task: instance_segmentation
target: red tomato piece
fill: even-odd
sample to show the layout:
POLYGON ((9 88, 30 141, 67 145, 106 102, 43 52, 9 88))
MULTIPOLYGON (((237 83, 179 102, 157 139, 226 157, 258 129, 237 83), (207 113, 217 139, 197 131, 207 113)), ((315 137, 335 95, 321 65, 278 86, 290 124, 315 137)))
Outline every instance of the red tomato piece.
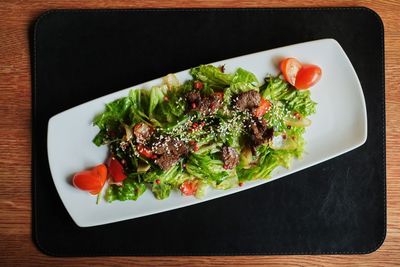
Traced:
POLYGON ((282 61, 281 60, 280 67, 281 71, 286 81, 293 85, 294 87, 296 80, 296 78, 297 74, 302 67, 302 65, 297 59, 293 58, 287 58, 282 61))
POLYGON ((220 100, 221 101, 223 101, 224 97, 224 93, 222 92, 214 92, 216 93, 211 94, 220 100))
POLYGON ((187 196, 192 195, 194 195, 196 193, 198 186, 198 181, 196 180, 187 180, 180 186, 180 190, 182 193, 183 194, 187 196))
POLYGON ((199 90, 203 89, 204 85, 203 83, 199 81, 195 81, 194 84, 194 88, 198 90, 199 90))
POLYGON ((295 87, 299 90, 303 90, 308 89, 312 86, 316 84, 321 78, 322 74, 322 72, 321 68, 315 65, 309 64, 305 65, 304 64, 297 74, 295 82, 295 87))
POLYGON ((195 151, 195 152, 199 150, 199 146, 198 146, 197 142, 193 141, 195 140, 190 140, 192 141, 189 141, 189 144, 193 147, 193 151, 195 151))
POLYGON ((259 108, 258 106, 257 109, 254 110, 253 115, 256 117, 260 117, 264 115, 271 107, 271 102, 261 97, 259 108))
POLYGON ((117 182, 121 182, 127 178, 125 177, 127 177, 125 173, 122 165, 118 160, 113 157, 112 156, 109 162, 109 173, 114 182, 119 183, 117 182))
POLYGON ((148 158, 153 159, 157 157, 158 156, 154 155, 151 149, 147 147, 142 144, 138 144, 136 147, 136 148, 140 155, 146 158, 148 158))
POLYGON ((107 168, 104 163, 99 165, 91 169, 79 172, 74 175, 72 181, 73 185, 79 189, 86 191, 94 195, 98 194, 100 192, 104 185, 107 178, 107 168))

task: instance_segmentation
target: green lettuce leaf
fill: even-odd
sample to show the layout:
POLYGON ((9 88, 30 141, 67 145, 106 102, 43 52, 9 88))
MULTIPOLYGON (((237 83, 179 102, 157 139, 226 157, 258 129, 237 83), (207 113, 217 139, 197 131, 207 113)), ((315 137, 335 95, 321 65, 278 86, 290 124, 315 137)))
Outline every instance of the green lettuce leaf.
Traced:
POLYGON ((203 82, 208 84, 210 86, 216 88, 223 88, 228 87, 231 83, 235 75, 231 74, 223 73, 220 68, 210 65, 200 65, 199 67, 193 68, 190 70, 190 74, 192 75, 195 80, 199 80, 203 82))
POLYGON ((119 186, 114 184, 109 186, 109 188, 107 189, 105 197, 106 201, 111 202, 117 200, 121 201, 130 200, 137 200, 139 196, 140 196, 146 191, 146 187, 144 183, 140 183, 132 176, 130 176, 124 180, 122 186, 119 186))
POLYGON ((148 113, 151 118, 153 113, 153 112, 158 104, 162 103, 164 102, 164 98, 167 93, 168 88, 167 85, 162 85, 164 86, 153 86, 150 91, 150 96, 148 113))
POLYGON ((240 181, 247 181, 259 179, 267 179, 270 177, 271 173, 276 167, 281 166, 288 168, 290 164, 291 159, 293 155, 289 151, 283 150, 273 150, 266 145, 263 145, 257 148, 257 153, 259 157, 258 163, 253 167, 249 169, 238 169, 237 174, 240 181))
POLYGON ((258 90, 259 83, 258 80, 254 74, 248 71, 241 68, 238 68, 232 80, 230 87, 231 91, 235 94, 237 94, 241 92, 245 92, 251 90, 258 90))
POLYGON ((277 77, 270 76, 266 78, 266 85, 263 89, 261 93, 263 98, 273 100, 280 101, 289 109, 293 112, 297 112, 304 116, 308 116, 316 112, 316 103, 311 99, 309 90, 297 90, 292 86, 291 86, 284 80, 277 77))
POLYGON ((149 117, 146 113, 148 109, 150 101, 150 95, 148 90, 138 90, 132 89, 129 94, 129 98, 131 102, 130 110, 130 114, 131 124, 135 124, 139 122, 148 121, 146 122, 151 122, 149 117))
POLYGON ((213 182, 217 185, 221 183, 230 176, 230 171, 223 168, 223 163, 221 160, 214 158, 209 154, 197 154, 195 153, 190 155, 187 161, 186 165, 186 169, 189 174, 199 179, 205 180, 209 182, 213 182))
POLYGON ((169 91, 163 91, 163 95, 154 93, 155 103, 157 100, 157 103, 152 110, 150 117, 157 122, 157 126, 164 127, 162 128, 170 127, 180 121, 186 110, 186 101, 184 97, 183 97, 186 92, 190 90, 191 84, 186 83, 181 86, 169 91))
POLYGON ((158 183, 153 183, 152 187, 152 191, 155 197, 160 200, 164 199, 169 197, 171 190, 171 186, 167 184, 163 183, 157 184, 158 183))
POLYGON ((132 104, 129 98, 125 97, 116 100, 110 103, 106 104, 106 111, 96 116, 93 122, 98 127, 102 130, 104 130, 110 127, 114 127, 119 124, 124 123, 127 121, 130 108, 132 104))
POLYGON ((106 104, 106 108, 104 112, 97 115, 94 119, 93 124, 99 127, 100 131, 93 139, 93 143, 99 146, 106 143, 107 137, 107 132, 112 131, 118 129, 121 124, 129 123, 129 118, 130 112, 132 105, 130 98, 126 97, 115 100, 110 103, 106 104))
POLYGON ((197 189, 195 195, 196 198, 201 199, 205 197, 207 193, 207 190, 209 186, 206 182, 200 181, 198 184, 197 189))
POLYGON ((176 164, 169 169, 165 171, 158 169, 149 172, 144 175, 144 181, 152 184, 152 191, 157 199, 164 199, 168 197, 172 188, 178 188, 183 182, 189 178, 187 174, 182 171, 182 167, 178 164, 176 164))
POLYGON ((181 167, 178 163, 169 169, 165 171, 158 169, 148 172, 144 175, 144 181, 149 183, 153 183, 157 180, 158 180, 163 184, 168 184, 173 186, 176 187, 183 183, 188 177, 186 173, 183 172, 181 167))

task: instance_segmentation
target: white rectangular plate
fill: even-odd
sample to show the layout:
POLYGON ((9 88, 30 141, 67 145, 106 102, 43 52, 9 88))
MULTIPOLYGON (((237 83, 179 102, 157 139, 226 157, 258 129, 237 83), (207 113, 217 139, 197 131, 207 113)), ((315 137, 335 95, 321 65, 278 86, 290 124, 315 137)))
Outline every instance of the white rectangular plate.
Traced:
MULTIPOLYGON (((334 39, 322 39, 288 46, 216 62, 211 64, 218 65, 225 64, 227 72, 231 72, 240 67, 248 70, 254 73, 261 82, 267 74, 276 75, 279 71, 277 66, 281 59, 287 57, 295 57, 302 62, 307 62, 319 65, 323 72, 322 78, 319 83, 312 88, 312 99, 317 102, 317 113, 311 117, 312 125, 308 127, 305 136, 307 142, 306 151, 302 160, 294 160, 291 169, 277 168, 270 179, 248 182, 244 186, 228 190, 210 190, 205 198, 200 200, 193 197, 183 197, 179 192, 172 192, 169 198, 161 201, 156 199, 149 189, 135 202, 131 201, 109 203, 102 201, 96 206, 96 198, 83 191, 78 190, 71 185, 71 178, 74 173, 103 162, 107 155, 107 146, 97 147, 91 142, 99 129, 91 124, 94 116, 104 110, 105 104, 121 97, 127 96, 130 89, 135 88, 148 88, 161 83, 161 78, 104 96, 65 111, 54 116, 49 120, 48 129, 48 156, 50 168, 54 183, 64 205, 74 221, 78 226, 85 227, 110 223, 139 217, 195 204, 242 191, 277 179, 327 160, 351 150, 363 144, 367 137, 367 117, 364 97, 360 83, 351 63, 340 45, 334 39)), ((188 70, 176 73, 177 78, 182 82, 190 78, 188 70)))

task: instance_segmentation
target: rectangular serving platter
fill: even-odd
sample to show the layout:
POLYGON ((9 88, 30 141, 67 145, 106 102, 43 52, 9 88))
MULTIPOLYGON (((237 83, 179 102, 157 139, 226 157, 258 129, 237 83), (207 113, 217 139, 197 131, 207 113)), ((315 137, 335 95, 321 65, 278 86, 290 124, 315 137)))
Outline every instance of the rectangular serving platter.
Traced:
MULTIPOLYGON (((104 162, 108 154, 107 146, 97 147, 91 141, 97 133, 99 129, 92 124, 93 117, 104 110, 105 104, 118 98, 127 96, 130 89, 147 88, 163 83, 160 78, 119 91, 93 100, 60 113, 50 118, 48 125, 47 147, 49 164, 53 180, 59 195, 66 209, 76 224, 81 227, 95 226, 150 215, 195 204, 243 191, 265 183, 273 181, 317 164, 347 152, 362 145, 367 140, 367 113, 363 91, 356 73, 350 61, 339 43, 332 39, 322 39, 264 51, 211 63, 216 66, 224 64, 227 72, 232 72, 241 67, 254 73, 261 82, 267 74, 275 75, 279 73, 278 65, 281 59, 288 57, 294 57, 303 62, 317 64, 322 68, 322 77, 318 84, 311 88, 312 99, 318 103, 316 113, 310 117, 312 124, 306 130, 305 136, 306 142, 305 152, 302 159, 294 159, 290 169, 278 167, 270 178, 246 183, 244 186, 226 190, 208 190, 208 194, 202 199, 182 196, 179 192, 172 192, 169 198, 162 200, 157 200, 149 189, 136 201, 130 201, 109 203, 102 201, 96 205, 96 198, 83 191, 78 190, 72 186, 71 180, 74 173, 104 162)), ((175 74, 181 82, 191 78, 187 69, 175 74)))

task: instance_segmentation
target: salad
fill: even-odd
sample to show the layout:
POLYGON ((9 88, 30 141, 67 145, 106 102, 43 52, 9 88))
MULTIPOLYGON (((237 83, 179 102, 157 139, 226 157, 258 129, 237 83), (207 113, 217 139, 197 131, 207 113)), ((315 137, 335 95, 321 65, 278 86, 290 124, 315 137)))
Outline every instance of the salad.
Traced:
POLYGON ((225 189, 241 186, 248 181, 268 178, 276 167, 281 166, 289 168, 292 158, 301 158, 305 143, 303 136, 306 128, 312 123, 307 117, 316 112, 316 104, 311 98, 309 88, 319 81, 322 72, 318 66, 301 63, 293 58, 286 58, 280 64, 282 75, 274 76, 268 75, 261 83, 253 73, 241 68, 232 73, 226 73, 223 66, 201 65, 190 70, 192 78, 181 84, 173 73, 165 76, 161 85, 146 89, 135 89, 130 91, 129 95, 107 104, 104 112, 95 117, 93 122, 100 130, 92 141, 98 146, 105 145, 109 146, 110 156, 106 163, 75 174, 72 183, 78 188, 99 196, 104 186, 108 184, 104 197, 109 202, 115 201, 136 200, 147 190, 151 190, 157 199, 165 199, 174 191, 180 191, 184 195, 193 195, 199 198, 204 196, 208 188, 225 189))

